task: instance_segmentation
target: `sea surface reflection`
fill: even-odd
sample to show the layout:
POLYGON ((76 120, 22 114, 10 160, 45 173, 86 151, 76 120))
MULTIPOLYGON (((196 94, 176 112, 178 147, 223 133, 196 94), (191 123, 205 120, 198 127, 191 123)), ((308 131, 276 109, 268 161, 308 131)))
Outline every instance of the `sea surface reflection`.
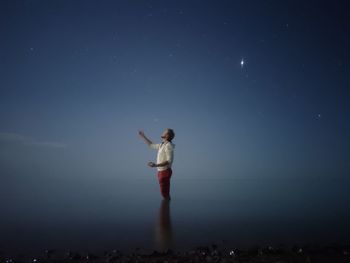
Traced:
POLYGON ((138 180, 119 180, 115 179, 65 180, 54 178, 36 180, 32 178, 3 183, 0 187, 1 193, 0 249, 6 251, 10 250, 23 251, 33 250, 40 251, 49 248, 80 250, 81 249, 113 249, 128 250, 136 248, 155 249, 163 250, 169 248, 182 250, 202 244, 227 243, 244 246, 248 245, 311 243, 319 244, 336 243, 350 243, 350 213, 348 207, 350 200, 347 184, 342 181, 258 180, 212 180, 206 179, 186 180, 174 177, 172 181, 172 201, 161 201, 158 183, 155 178, 138 180))
POLYGON ((171 201, 167 200, 162 200, 160 205, 158 217, 157 222, 155 229, 155 247, 157 250, 164 251, 164 250, 173 248, 173 232, 171 220, 170 205, 171 201))

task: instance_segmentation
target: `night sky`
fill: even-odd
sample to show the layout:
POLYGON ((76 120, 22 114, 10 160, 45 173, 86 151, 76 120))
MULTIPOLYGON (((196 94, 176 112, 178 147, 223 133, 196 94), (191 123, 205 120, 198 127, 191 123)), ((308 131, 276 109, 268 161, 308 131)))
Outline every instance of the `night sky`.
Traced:
POLYGON ((164 128, 173 128, 176 134, 174 142, 176 146, 173 169, 177 178, 280 178, 343 179, 350 175, 350 142, 349 63, 350 31, 346 1, 85 1, 3 0, 0 4, 0 170, 2 184, 11 182, 12 186, 22 180, 33 180, 40 177, 65 177, 88 178, 98 181, 113 177, 140 178, 156 172, 145 165, 150 161, 155 161, 155 153, 147 148, 137 134, 140 128, 153 142, 159 142, 164 128))

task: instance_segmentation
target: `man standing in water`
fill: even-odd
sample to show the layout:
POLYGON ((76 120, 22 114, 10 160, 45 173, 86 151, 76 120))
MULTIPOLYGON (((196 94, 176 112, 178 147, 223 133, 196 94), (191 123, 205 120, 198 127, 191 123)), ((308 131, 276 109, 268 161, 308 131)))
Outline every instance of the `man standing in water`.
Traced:
POLYGON ((153 167, 157 167, 158 173, 157 172, 158 179, 160 186, 160 190, 162 195, 165 200, 170 200, 170 180, 172 173, 171 167, 173 162, 174 155, 173 150, 174 152, 175 145, 171 142, 175 136, 174 130, 168 128, 162 133, 161 137, 163 141, 162 143, 156 144, 149 140, 145 135, 143 131, 139 131, 139 135, 144 139, 145 143, 153 149, 158 150, 157 159, 157 163, 151 162, 148 163, 148 166, 153 167))

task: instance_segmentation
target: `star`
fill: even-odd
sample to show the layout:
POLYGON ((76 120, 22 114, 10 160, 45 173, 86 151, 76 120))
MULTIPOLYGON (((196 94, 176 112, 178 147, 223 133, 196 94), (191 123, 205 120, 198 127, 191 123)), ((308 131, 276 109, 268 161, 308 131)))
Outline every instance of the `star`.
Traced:
POLYGON ((242 58, 240 62, 241 68, 243 68, 245 63, 244 59, 242 58))

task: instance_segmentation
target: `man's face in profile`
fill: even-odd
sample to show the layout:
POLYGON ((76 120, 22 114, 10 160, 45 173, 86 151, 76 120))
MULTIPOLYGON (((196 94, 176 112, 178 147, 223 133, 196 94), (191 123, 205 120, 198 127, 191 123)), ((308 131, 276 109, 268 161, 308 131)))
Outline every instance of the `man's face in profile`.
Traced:
POLYGON ((167 140, 169 139, 169 137, 168 130, 167 129, 162 133, 161 138, 167 140))

